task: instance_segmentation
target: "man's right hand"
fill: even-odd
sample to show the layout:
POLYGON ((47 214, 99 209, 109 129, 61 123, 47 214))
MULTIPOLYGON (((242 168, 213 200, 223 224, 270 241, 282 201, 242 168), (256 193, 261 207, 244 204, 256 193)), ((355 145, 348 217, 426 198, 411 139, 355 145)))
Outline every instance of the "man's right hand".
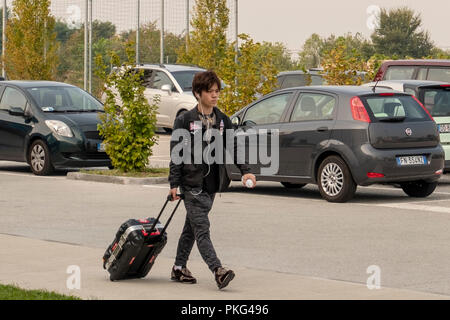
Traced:
POLYGON ((180 198, 177 194, 177 188, 172 188, 171 190, 170 188, 169 194, 171 197, 171 201, 174 201, 180 199, 180 198))

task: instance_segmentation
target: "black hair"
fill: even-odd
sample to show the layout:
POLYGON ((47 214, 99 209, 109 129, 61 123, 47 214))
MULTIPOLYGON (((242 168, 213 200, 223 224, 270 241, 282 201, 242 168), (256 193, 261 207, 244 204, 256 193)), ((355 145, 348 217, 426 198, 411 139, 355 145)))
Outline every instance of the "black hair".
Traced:
POLYGON ((211 70, 206 71, 198 73, 194 76, 192 84, 192 92, 196 98, 196 94, 201 95, 202 91, 208 91, 215 84, 217 84, 219 90, 221 90, 221 84, 220 80, 215 72, 211 70))

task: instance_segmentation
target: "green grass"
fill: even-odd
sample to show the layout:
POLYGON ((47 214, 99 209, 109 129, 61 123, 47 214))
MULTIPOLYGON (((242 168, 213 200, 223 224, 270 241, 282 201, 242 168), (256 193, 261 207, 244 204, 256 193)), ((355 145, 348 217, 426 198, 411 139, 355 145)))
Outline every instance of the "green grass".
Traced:
POLYGON ((43 290, 28 290, 22 289, 16 286, 10 285, 0 285, 0 300, 81 300, 80 298, 73 296, 69 296, 43 290))
POLYGON ((112 176, 134 177, 138 178, 159 177, 167 177, 169 174, 169 168, 147 168, 142 171, 138 171, 124 172, 117 169, 109 170, 86 170, 84 169, 80 170, 80 173, 93 174, 112 176))

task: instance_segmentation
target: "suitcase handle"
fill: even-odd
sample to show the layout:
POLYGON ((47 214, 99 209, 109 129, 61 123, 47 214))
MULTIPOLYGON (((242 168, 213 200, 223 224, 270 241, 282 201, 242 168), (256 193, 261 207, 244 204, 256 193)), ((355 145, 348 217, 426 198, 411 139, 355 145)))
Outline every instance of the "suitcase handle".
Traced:
MULTIPOLYGON (((184 194, 177 194, 180 198, 172 212, 167 221, 162 231, 161 230, 161 235, 163 235, 171 221, 177 209, 181 202, 184 198, 184 194)), ((163 212, 169 201, 172 201, 172 195, 168 195, 166 200, 161 210, 152 226, 150 230, 154 231, 153 230, 158 222, 163 212)))

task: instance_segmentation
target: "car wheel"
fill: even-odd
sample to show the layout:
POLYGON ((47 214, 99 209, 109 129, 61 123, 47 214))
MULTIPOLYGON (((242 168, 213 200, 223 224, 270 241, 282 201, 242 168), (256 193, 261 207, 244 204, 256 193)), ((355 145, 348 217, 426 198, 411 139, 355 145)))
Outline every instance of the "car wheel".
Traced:
POLYGON ((401 183, 401 187, 406 194, 411 197, 426 197, 433 193, 437 186, 438 182, 412 181, 414 182, 401 183))
POLYGON ((35 140, 32 144, 29 149, 28 154, 28 158, 32 171, 36 175, 48 175, 54 171, 54 168, 51 162, 49 150, 47 146, 44 142, 40 140, 35 140))
POLYGON ((348 167, 344 160, 337 156, 329 156, 321 164, 318 170, 318 184, 319 190, 323 198, 330 202, 346 202, 353 198, 356 191, 356 183, 355 183, 348 167))
POLYGON ((182 115, 188 111, 185 109, 183 109, 181 110, 177 113, 176 117, 178 117, 182 115))
POLYGON ((281 184, 285 187, 289 189, 294 188, 301 188, 305 186, 307 184, 300 184, 285 182, 281 182, 281 184))

